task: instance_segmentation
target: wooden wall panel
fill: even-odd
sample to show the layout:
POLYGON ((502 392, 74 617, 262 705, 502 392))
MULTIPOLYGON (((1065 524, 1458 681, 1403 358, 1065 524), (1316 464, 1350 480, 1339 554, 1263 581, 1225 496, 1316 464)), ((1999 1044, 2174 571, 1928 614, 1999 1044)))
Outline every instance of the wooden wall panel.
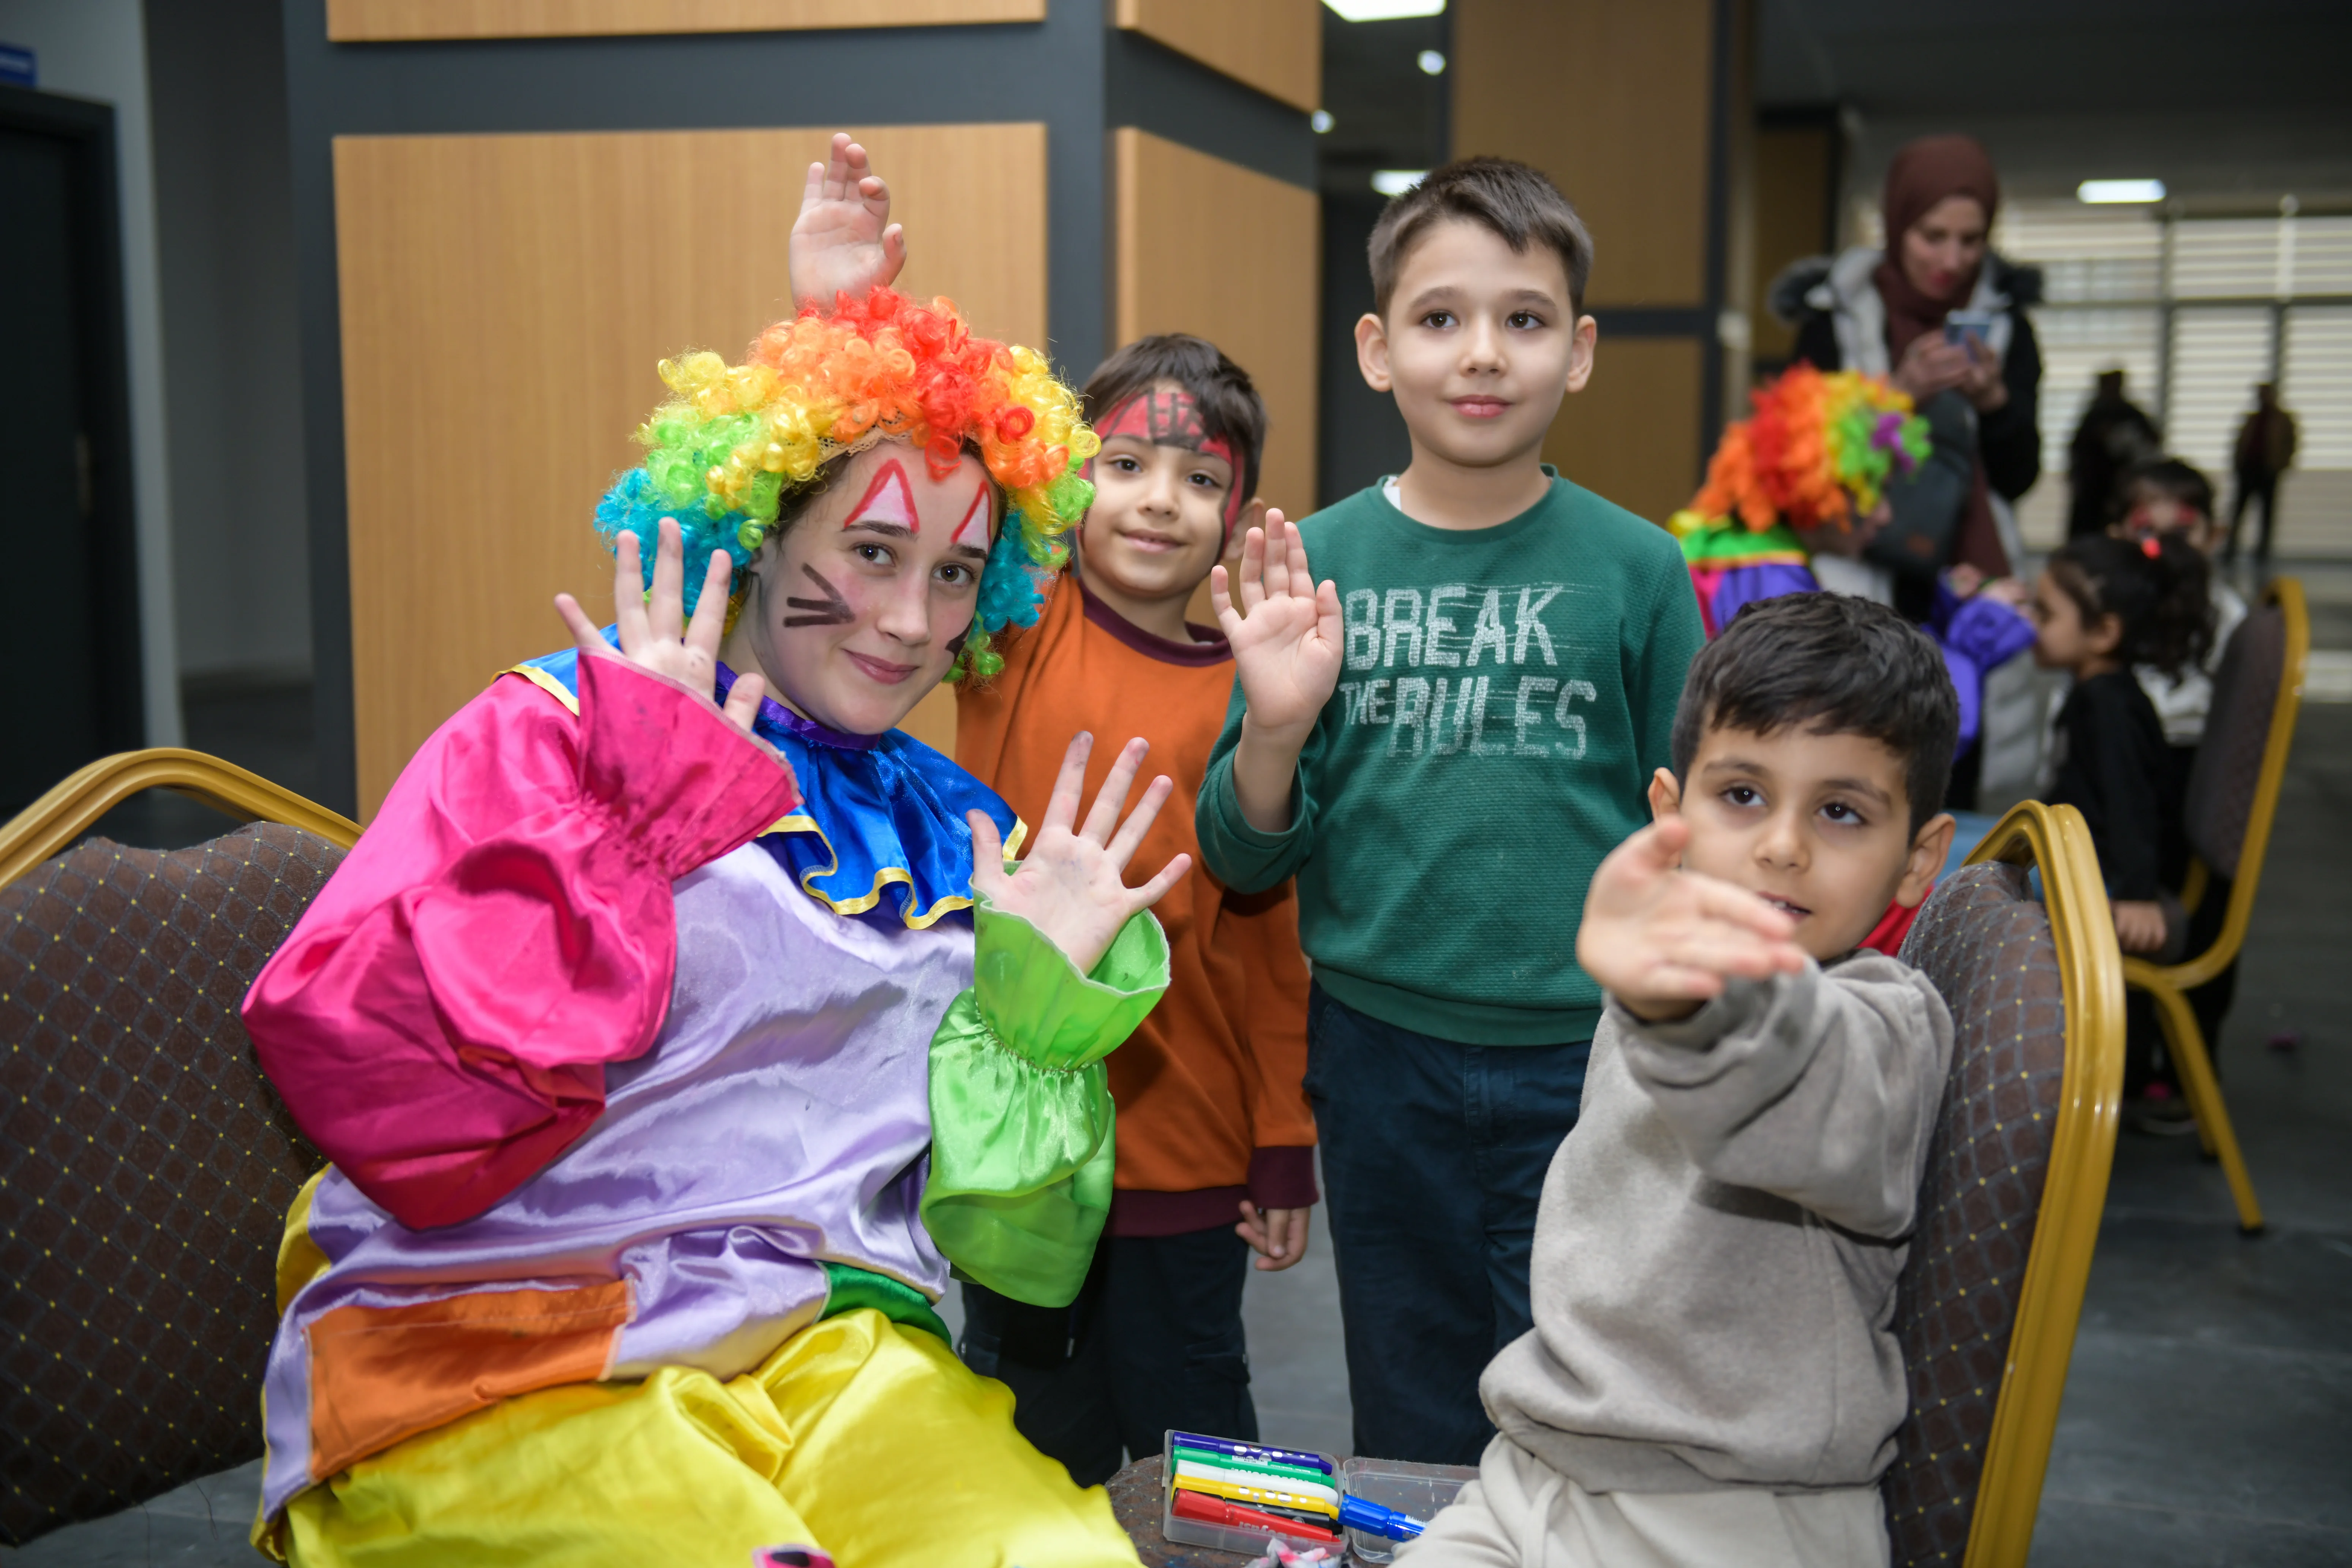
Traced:
POLYGON ((1702 344, 1691 338, 1610 338, 1604 331, 1597 351, 1594 374, 1584 391, 1566 399, 1546 441, 1543 457, 1575 482, 1661 525, 1696 491, 1700 458, 1697 419, 1704 394, 1702 344))
POLYGON ((1138 32, 1304 111, 1319 108, 1321 101, 1321 6, 1318 0, 1117 0, 1117 26, 1138 32))
POLYGON ((1491 153, 1519 159, 1544 170, 1577 206, 1594 237, 1596 258, 1589 305, 1699 305, 1705 301, 1712 0, 1551 0, 1538 6, 1521 0, 1454 0, 1451 77, 1456 155, 1491 153))
POLYGON ((327 0, 327 37, 337 43, 449 38, 670 34, 1043 21, 1047 0, 327 0))
POLYGON ((1269 435, 1259 493, 1295 517, 1316 505, 1318 331, 1320 260, 1320 203, 1316 194, 1129 127, 1115 132, 1116 237, 1113 337, 1118 345, 1156 332, 1185 331, 1211 340, 1251 374, 1269 411, 1269 435))
MULTIPOLYGON (((784 247, 808 162, 825 149, 830 127, 747 132, 338 139, 334 157, 344 387, 357 762, 362 817, 371 815, 418 743, 505 667, 564 641, 550 599, 569 589, 595 615, 609 611, 610 563, 590 525, 593 505, 614 474, 636 460, 631 433, 664 394, 655 364, 687 347, 708 346, 737 359, 760 326, 788 310, 784 247)), ((1046 329, 1045 133, 1041 124, 851 128, 874 153, 912 239, 907 291, 951 295, 982 332, 1041 346, 1046 329)))
POLYGON ((1773 316, 1767 294, 1773 279, 1791 262, 1833 249, 1836 216, 1834 183, 1840 131, 1832 122, 1809 125, 1767 126, 1755 138, 1755 239, 1752 280, 1753 347, 1758 359, 1786 359, 1794 350, 1794 330, 1773 316))

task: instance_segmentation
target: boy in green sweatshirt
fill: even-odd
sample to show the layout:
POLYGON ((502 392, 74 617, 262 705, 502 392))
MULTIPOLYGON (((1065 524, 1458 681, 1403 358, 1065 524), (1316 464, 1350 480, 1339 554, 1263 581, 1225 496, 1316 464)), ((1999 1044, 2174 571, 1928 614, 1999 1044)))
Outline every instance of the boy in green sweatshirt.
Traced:
POLYGON ((1235 696, 1197 803, 1203 860, 1230 888, 1249 892, 1297 876, 1301 938, 1314 965, 1307 1086, 1318 1121, 1340 1286, 1358 1453, 1473 1465, 1493 1433, 1475 1390, 1485 1363, 1529 1327, 1528 1258, 1546 1165, 1575 1119, 1601 994, 1574 961, 1579 913, 1598 862, 1646 820, 1644 788, 1669 760, 1675 705, 1704 631, 1673 537, 1543 466, 1540 445, 1563 397, 1591 376, 1597 326, 1580 311, 1592 247, 1577 214, 1544 175, 1519 163, 1477 157, 1438 170, 1385 210, 1370 245, 1377 310, 1357 324, 1360 367, 1373 388, 1394 394, 1412 439, 1407 470, 1295 525, 1275 514, 1247 536, 1237 586, 1213 571, 1213 596, 1238 667, 1235 696))

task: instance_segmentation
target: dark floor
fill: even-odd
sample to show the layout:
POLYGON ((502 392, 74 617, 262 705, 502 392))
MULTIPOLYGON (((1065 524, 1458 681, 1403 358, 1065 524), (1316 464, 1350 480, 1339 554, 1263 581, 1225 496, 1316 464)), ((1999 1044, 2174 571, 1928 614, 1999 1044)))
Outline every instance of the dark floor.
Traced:
MULTIPOLYGON (((2352 1017, 2346 1007, 2352 923, 2352 690, 2339 684, 2336 701, 2305 705, 2221 1062, 2231 1110, 2271 1228, 2263 1237, 2241 1237, 2220 1170, 2200 1157, 2195 1141, 2124 1133, 2117 1149, 2108 1206, 2045 1487, 2032 1561, 2035 1568, 2352 1564, 2352 1017)), ((1286 1273, 1253 1277, 1246 1301, 1256 1398, 1265 1441, 1346 1453, 1349 1416, 1334 1279, 1319 1214, 1308 1258, 1286 1273)), ((257 1481, 250 1466, 0 1558, 14 1566, 244 1563, 257 1481)), ((281 692, 274 705, 190 707, 191 741, 301 789, 307 779, 307 701, 281 692)), ((2315 647, 2352 651, 2352 567, 2297 567, 2313 597, 2315 647)))

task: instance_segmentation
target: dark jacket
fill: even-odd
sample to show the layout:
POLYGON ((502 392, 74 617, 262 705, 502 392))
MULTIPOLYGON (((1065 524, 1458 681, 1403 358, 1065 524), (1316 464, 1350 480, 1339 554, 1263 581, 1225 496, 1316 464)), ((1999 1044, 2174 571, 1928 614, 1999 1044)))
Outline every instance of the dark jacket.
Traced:
MULTIPOLYGON (((2033 330, 2023 308, 2042 299, 2042 274, 2038 268, 2019 267, 1989 251, 1968 309, 1991 314, 1996 321, 1988 345, 2000 354, 2010 400, 2000 409, 1979 418, 1976 442, 1991 489, 2011 503, 2023 495, 2041 474, 2041 440, 2038 428, 2038 389, 2042 367, 2033 330)), ((1885 376, 1891 369, 1886 346, 1885 309, 1872 278, 1882 252, 1859 247, 1834 257, 1817 257, 1796 262, 1784 270, 1769 290, 1769 302, 1777 316, 1796 327, 1795 358, 1808 361, 1822 371, 1853 369, 1885 376)))

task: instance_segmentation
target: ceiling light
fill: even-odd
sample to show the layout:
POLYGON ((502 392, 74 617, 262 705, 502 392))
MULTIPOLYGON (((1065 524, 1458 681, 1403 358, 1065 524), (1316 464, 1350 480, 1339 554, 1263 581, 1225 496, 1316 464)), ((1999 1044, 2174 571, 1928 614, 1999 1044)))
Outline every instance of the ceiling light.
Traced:
POLYGON ((1444 0, 1324 0, 1324 5, 1349 23, 1432 16, 1443 14, 1445 8, 1444 0))
POLYGON ((1446 58, 1442 52, 1433 49, 1424 49, 1418 54, 1417 62, 1420 69, 1425 74, 1432 76, 1442 74, 1446 68, 1446 58))
POLYGON ((2095 179, 2084 181, 2077 186, 2077 197, 2082 203, 2098 205, 2147 204, 2159 202, 2166 197, 2166 186, 2159 179, 2095 179))
POLYGON ((1374 189, 1383 195, 1393 197, 1403 194, 1417 185, 1428 174, 1429 170, 1382 170, 1372 174, 1371 184, 1374 189))
POLYGON ((1333 116, 1327 110, 1318 109, 1311 114, 1310 122, 1312 130, 1318 134, 1328 133, 1335 123, 1333 116))

